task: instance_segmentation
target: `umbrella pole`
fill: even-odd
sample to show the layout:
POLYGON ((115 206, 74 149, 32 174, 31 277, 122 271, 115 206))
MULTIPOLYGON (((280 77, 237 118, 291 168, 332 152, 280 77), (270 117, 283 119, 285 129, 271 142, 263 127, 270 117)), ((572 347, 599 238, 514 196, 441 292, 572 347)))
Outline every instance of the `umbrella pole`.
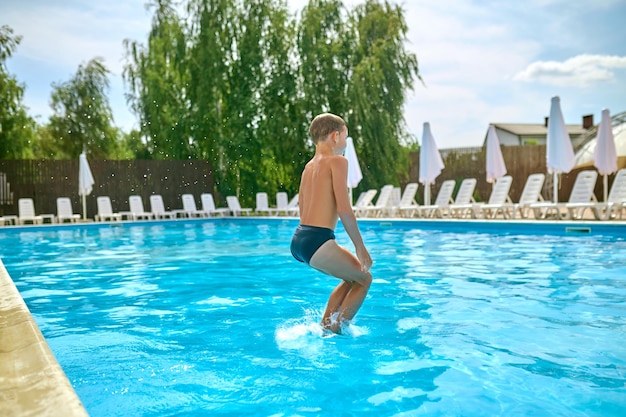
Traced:
POLYGON ((427 183, 424 188, 424 205, 430 205, 430 185, 431 184, 427 183))
POLYGON ((604 174, 603 177, 603 191, 604 200, 603 200, 606 204, 608 197, 608 178, 607 174, 604 174))
POLYGON ((83 220, 86 220, 86 196, 84 195, 82 196, 83 214, 83 220))
POLYGON ((558 176, 557 172, 554 172, 553 175, 553 197, 554 203, 558 203, 558 176))

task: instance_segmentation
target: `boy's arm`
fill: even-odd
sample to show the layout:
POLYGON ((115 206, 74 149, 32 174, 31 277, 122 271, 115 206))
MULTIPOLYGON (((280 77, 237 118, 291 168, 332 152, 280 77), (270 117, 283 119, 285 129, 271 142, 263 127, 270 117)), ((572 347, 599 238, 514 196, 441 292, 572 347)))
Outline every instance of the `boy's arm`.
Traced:
POLYGON ((352 207, 349 197, 347 183, 348 163, 347 159, 341 156, 336 156, 333 160, 331 165, 332 185, 337 208, 337 213, 345 229, 353 243, 363 271, 368 271, 372 264, 372 260, 363 242, 352 207))

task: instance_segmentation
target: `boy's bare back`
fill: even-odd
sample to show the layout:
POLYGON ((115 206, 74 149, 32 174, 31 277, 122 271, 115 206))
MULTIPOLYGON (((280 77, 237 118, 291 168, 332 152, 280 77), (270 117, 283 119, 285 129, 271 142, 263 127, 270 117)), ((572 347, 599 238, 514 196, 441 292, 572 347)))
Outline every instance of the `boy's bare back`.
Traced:
POLYGON ((347 187, 344 181, 332 181, 347 177, 347 161, 342 155, 317 155, 307 163, 302 175, 299 200, 301 223, 313 226, 324 227, 335 230, 338 219, 338 212, 342 210, 351 209, 347 196, 347 187), (336 187, 345 187, 344 194, 337 192, 336 187))

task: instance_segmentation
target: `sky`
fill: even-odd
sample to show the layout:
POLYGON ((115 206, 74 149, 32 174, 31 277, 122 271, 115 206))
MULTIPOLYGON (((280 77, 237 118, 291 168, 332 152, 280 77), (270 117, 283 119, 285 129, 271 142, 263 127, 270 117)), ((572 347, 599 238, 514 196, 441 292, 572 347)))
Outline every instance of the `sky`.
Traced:
MULTIPOLYGON (((482 146, 490 123, 543 123, 550 110, 551 97, 559 95, 566 124, 580 124, 584 115, 593 114, 595 123, 599 122, 602 109, 607 108, 614 114, 626 111, 626 0, 527 0, 523 2, 490 0, 388 0, 403 8, 408 29, 406 48, 417 56, 423 83, 417 81, 413 91, 408 92, 404 113, 409 133, 420 143, 425 122, 430 123, 432 134, 439 149, 482 146)), ((106 1, 66 0, 52 2, 48 0, 0 0, 0 25, 9 25, 22 40, 14 54, 7 62, 8 71, 26 86, 24 101, 31 115, 44 124, 52 113, 49 103, 53 84, 69 81, 80 66, 97 56, 103 57, 110 74, 109 101, 113 111, 115 125, 127 131, 139 124, 128 108, 124 95, 126 90, 122 76, 125 59, 124 39, 145 43, 151 24, 151 13, 146 10, 145 0, 110 0, 106 1)), ((294 14, 301 10, 308 0, 287 0, 288 5, 294 14)), ((345 0, 344 5, 350 9, 364 0, 345 0)))

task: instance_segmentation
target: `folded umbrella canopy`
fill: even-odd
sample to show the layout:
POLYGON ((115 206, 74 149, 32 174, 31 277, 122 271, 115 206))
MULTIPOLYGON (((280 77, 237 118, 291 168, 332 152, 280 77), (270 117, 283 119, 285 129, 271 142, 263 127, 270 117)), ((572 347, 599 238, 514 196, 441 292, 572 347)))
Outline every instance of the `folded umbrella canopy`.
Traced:
POLYGON ((362 179, 363 178, 362 174, 354 146, 353 140, 350 136, 346 139, 347 145, 345 151, 345 156, 348 161, 348 172, 347 185, 348 185, 351 202, 352 204, 352 189, 357 187, 362 179))
POLYGON ((83 215, 83 220, 86 219, 86 196, 90 194, 94 185, 94 181, 86 155, 83 151, 79 158, 79 185, 78 194, 82 197, 83 215))
POLYGON ((486 178, 487 182, 492 183, 496 182, 500 178, 504 176, 507 172, 506 166, 502 154, 498 137, 494 126, 490 125, 488 130, 486 150, 486 178))
POLYGON ((566 128, 560 106, 560 98, 556 96, 551 99, 550 115, 548 121, 547 144, 547 167, 548 173, 553 173, 553 195, 554 203, 558 203, 558 173, 568 173, 574 167, 575 159, 572 144, 566 128))
POLYGON ((419 178, 419 182, 424 185, 424 205, 430 205, 430 186, 439 175, 445 166, 431 132, 429 123, 425 122, 423 126, 422 144, 420 149, 419 178))
POLYGON ((594 165, 602 176, 603 174, 603 201, 606 202, 608 194, 608 175, 617 171, 617 156, 611 120, 609 109, 604 109, 599 127, 594 154, 594 165))

